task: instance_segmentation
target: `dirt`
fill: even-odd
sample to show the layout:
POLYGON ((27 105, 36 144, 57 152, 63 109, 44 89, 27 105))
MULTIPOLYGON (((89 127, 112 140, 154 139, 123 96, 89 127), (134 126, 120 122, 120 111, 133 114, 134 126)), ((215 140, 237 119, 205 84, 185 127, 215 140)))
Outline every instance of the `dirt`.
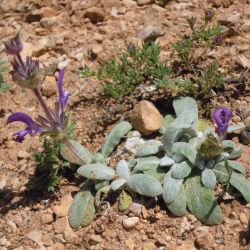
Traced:
MULTIPOLYGON (((185 33, 190 32, 185 19, 193 15, 199 18, 203 17, 205 8, 214 8, 215 14, 214 21, 220 21, 227 32, 223 45, 212 49, 207 60, 215 59, 228 78, 226 89, 231 90, 231 95, 216 93, 213 102, 214 106, 230 106, 233 111, 233 121, 237 123, 240 119, 237 113, 238 106, 246 106, 250 105, 249 81, 243 84, 238 80, 234 81, 229 79, 238 79, 249 70, 249 20, 250 4, 249 0, 233 1, 212 0, 208 1, 197 0, 187 1, 169 1, 164 8, 152 1, 137 1, 146 4, 139 7, 133 0, 87 0, 83 1, 55 0, 2 0, 0 4, 0 57, 7 57, 3 50, 3 41, 14 35, 21 28, 21 38, 29 45, 28 54, 38 57, 43 68, 59 64, 68 65, 63 85, 71 92, 70 105, 76 130, 77 140, 92 150, 97 150, 108 132, 110 125, 129 116, 129 112, 137 101, 143 99, 143 95, 136 98, 129 97, 125 100, 112 100, 102 97, 100 83, 94 80, 82 79, 79 73, 86 63, 92 70, 105 60, 124 51, 128 44, 140 42, 137 36, 144 27, 150 24, 159 26, 164 35, 156 39, 162 47, 162 58, 169 64, 177 58, 170 46, 185 33), (93 23, 84 15, 94 6, 98 7, 98 18, 101 22, 93 23), (89 55, 90 50, 98 52, 94 61, 89 55)), ((35 165, 32 153, 42 147, 42 139, 29 137, 21 144, 13 142, 12 133, 23 127, 20 123, 6 125, 6 119, 12 112, 21 111, 36 117, 41 111, 35 98, 31 92, 13 84, 7 73, 5 79, 11 87, 10 91, 0 94, 0 245, 0 249, 14 249, 18 250, 35 249, 160 249, 222 249, 250 249, 250 207, 241 200, 230 197, 221 201, 224 218, 223 224, 209 227, 198 221, 189 213, 180 218, 173 217, 159 202, 143 202, 139 210, 135 208, 122 214, 117 211, 116 196, 111 207, 97 214, 95 221, 89 226, 73 232, 69 227, 65 216, 57 218, 54 209, 55 205, 59 205, 62 198, 70 192, 73 196, 79 188, 77 183, 64 182, 55 193, 40 193, 28 192, 25 185, 35 172, 35 165), (122 220, 130 216, 140 217, 140 221, 133 229, 127 230, 122 226, 122 220)), ((243 156, 239 159, 245 167, 250 176, 250 146, 244 146, 243 156)), ((53 95, 46 99, 51 105, 57 96, 53 95)), ((158 95, 154 92, 151 96, 158 95)))

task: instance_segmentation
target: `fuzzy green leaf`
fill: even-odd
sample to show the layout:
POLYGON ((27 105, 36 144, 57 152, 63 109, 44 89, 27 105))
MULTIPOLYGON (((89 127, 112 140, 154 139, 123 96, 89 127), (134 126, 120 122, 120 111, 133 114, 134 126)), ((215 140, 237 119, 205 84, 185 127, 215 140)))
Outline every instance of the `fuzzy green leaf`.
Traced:
POLYGON ((241 123, 238 124, 229 126, 227 130, 228 133, 231 133, 235 131, 244 129, 246 126, 245 124, 241 123))
POLYGON ((159 158, 155 156, 150 156, 152 157, 139 158, 137 159, 137 163, 133 170, 134 173, 157 168, 159 165, 160 160, 159 158))
POLYGON ((174 164, 171 168, 171 177, 172 177, 176 179, 183 179, 188 176, 191 172, 192 169, 189 164, 185 161, 182 161, 184 162, 174 164))
POLYGON ((159 131, 161 134, 164 134, 167 127, 171 125, 171 123, 175 120, 173 116, 171 115, 166 115, 163 120, 162 123, 162 125, 159 131))
POLYGON ((161 169, 157 168, 154 169, 150 169, 142 172, 145 174, 147 174, 155 178, 161 183, 162 183, 166 173, 161 169))
POLYGON ((198 109, 197 103, 194 98, 188 97, 183 97, 175 100, 174 99, 173 105, 175 112, 177 116, 186 111, 188 111, 190 110, 196 113, 198 117, 198 109))
POLYGON ((240 157, 243 151, 243 147, 241 146, 233 150, 230 154, 228 158, 229 159, 231 160, 236 159, 240 157))
POLYGON ((242 165, 238 162, 230 160, 227 160, 228 164, 228 166, 234 170, 237 170, 235 171, 239 172, 244 175, 246 174, 244 166, 242 165))
POLYGON ((126 185, 126 181, 127 183, 126 179, 120 179, 113 181, 111 184, 111 189, 114 191, 116 191, 122 188, 126 185))
POLYGON ((81 191, 75 195, 73 202, 69 210, 69 223, 72 228, 76 229, 80 227, 81 226, 86 226, 90 224, 93 221, 95 214, 94 198, 91 193, 90 191, 81 191))
POLYGON ((107 157, 112 153, 115 148, 119 143, 122 138, 123 137, 132 129, 132 125, 128 122, 126 121, 122 121, 113 128, 109 134, 103 146, 102 145, 101 153, 106 157, 107 157))
POLYGON ((240 174, 233 172, 231 177, 230 180, 230 184, 240 192, 248 204, 249 202, 250 204, 250 182, 241 174, 240 174))
POLYGON ((93 158, 92 163, 104 163, 105 162, 105 158, 101 153, 97 153, 93 155, 93 158))
POLYGON ((183 133, 183 129, 173 128, 175 127, 167 127, 163 137, 164 148, 166 151, 168 155, 168 156, 172 156, 173 154, 172 150, 173 144, 179 140, 182 136, 184 132, 183 133))
POLYGON ((129 207, 132 203, 132 197, 124 190, 122 190, 119 197, 119 203, 118 205, 119 211, 123 211, 122 212, 128 209, 129 207))
POLYGON ((160 141, 154 140, 149 140, 147 141, 143 144, 140 146, 139 147, 136 154, 137 157, 141 157, 151 155, 157 154, 159 151, 162 144, 160 141))
POLYGON ((159 196, 162 192, 162 188, 160 182, 155 178, 147 174, 134 174, 128 179, 128 183, 127 184, 130 189, 135 192, 144 196, 154 197, 159 196))
POLYGON ((63 158, 69 162, 75 164, 80 165, 87 164, 91 163, 93 158, 93 154, 86 148, 79 143, 73 140, 70 140, 71 145, 72 143, 72 148, 69 147, 65 144, 64 143, 62 144, 60 153, 63 158))
POLYGON ((85 177, 89 179, 98 180, 111 180, 115 177, 115 173, 114 169, 100 163, 94 163, 96 164, 92 164, 81 166, 77 171, 78 174, 85 177))
POLYGON ((171 123, 171 127, 180 128, 188 128, 192 127, 197 128, 198 120, 197 114, 194 112, 190 110, 186 111, 177 116, 177 118, 171 123))
POLYGON ((182 155, 190 161, 190 163, 194 165, 196 162, 198 153, 197 151, 191 144, 183 142, 178 142, 174 143, 172 150, 175 153, 180 154, 182 155))
POLYGON ((116 170, 117 175, 121 178, 128 179, 130 175, 130 171, 127 161, 123 160, 120 160, 117 165, 116 170))
POLYGON ((173 159, 167 156, 164 156, 164 157, 160 159, 160 164, 159 162, 160 167, 168 167, 172 166, 175 162, 173 159))
POLYGON ((216 201, 214 198, 213 191, 202 186, 200 176, 193 176, 188 178, 185 184, 186 185, 185 190, 187 198, 187 205, 189 209, 198 219, 207 224, 212 225, 219 224, 223 222, 222 214, 221 210, 216 201))
POLYGON ((202 178, 201 178, 203 185, 207 188, 214 189, 216 184, 216 177, 214 173, 211 169, 210 169, 207 168, 202 171, 202 178))
POLYGON ((183 180, 181 179, 176 179, 172 177, 171 176, 171 169, 166 175, 163 181, 163 191, 162 195, 164 200, 166 204, 169 204, 173 202, 178 194, 180 190, 183 180))
POLYGON ((199 151, 201 156, 205 158, 213 158, 217 156, 223 152, 225 148, 225 147, 220 145, 218 142, 217 138, 211 133, 209 134, 208 134, 206 138, 202 144, 201 143, 200 149, 199 151))
POLYGON ((177 195, 174 201, 169 204, 166 204, 168 209, 169 209, 171 213, 172 213, 176 216, 183 216, 185 213, 187 204, 186 203, 186 196, 185 192, 184 187, 182 184, 178 194, 177 195))

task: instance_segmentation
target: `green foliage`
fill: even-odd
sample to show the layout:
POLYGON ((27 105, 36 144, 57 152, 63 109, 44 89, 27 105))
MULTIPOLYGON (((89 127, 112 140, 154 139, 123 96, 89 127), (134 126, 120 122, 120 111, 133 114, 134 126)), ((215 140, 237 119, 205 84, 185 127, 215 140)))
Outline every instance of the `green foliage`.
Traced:
POLYGON ((209 65, 205 71, 206 72, 201 72, 201 75, 197 78, 196 83, 198 86, 199 91, 200 91, 205 94, 208 94, 211 90, 212 89, 220 88, 222 86, 224 78, 224 74, 218 71, 218 65, 215 63, 213 63, 209 65))
POLYGON ((89 190, 85 190, 81 191, 75 195, 74 199, 69 211, 69 223, 71 227, 76 229, 81 226, 86 226, 90 224, 94 218, 95 214, 94 198, 92 194, 89 190))
MULTIPOLYGON (((177 116, 166 116, 166 121, 161 129, 163 136, 163 143, 157 140, 150 139, 140 146, 135 154, 129 163, 125 160, 120 160, 115 169, 107 165, 96 160, 90 164, 86 164, 80 167, 77 172, 83 177, 87 178, 87 182, 93 182, 90 186, 91 194, 94 198, 95 207, 91 204, 91 211, 100 209, 106 198, 113 192, 120 193, 119 198, 119 210, 123 211, 127 209, 132 202, 132 197, 140 195, 153 198, 161 195, 168 209, 176 216, 180 216, 184 215, 187 207, 199 220, 210 225, 222 223, 223 219, 221 210, 214 195, 214 190, 218 182, 222 184, 224 192, 234 188, 241 193, 246 202, 250 202, 250 182, 244 177, 245 171, 243 166, 239 163, 232 160, 240 155, 242 149, 237 147, 234 142, 227 140, 220 140, 212 128, 207 128, 207 123, 199 121, 197 104, 195 100, 189 97, 184 97, 174 101, 173 106, 177 116)), ((108 158, 119 142, 121 138, 127 134, 131 128, 130 124, 126 122, 122 122, 112 129, 99 153, 94 154, 104 162, 108 162, 108 158)), ((74 206, 78 208, 71 211, 70 215, 73 219, 72 227, 77 228, 82 225, 83 211, 87 205, 83 202, 77 201, 74 206), (75 215, 78 219, 74 219, 75 215)), ((95 218, 92 213, 89 222, 95 218)))
POLYGON ((164 78, 165 76, 170 74, 170 69, 161 61, 160 56, 160 48, 159 44, 151 42, 146 42, 140 47, 131 45, 123 54, 119 56, 117 60, 113 58, 105 62, 100 68, 97 72, 91 71, 86 65, 81 74, 83 78, 84 77, 88 77, 95 76, 104 83, 104 89, 106 94, 111 97, 116 98, 126 95, 132 92, 136 86, 147 81, 153 82, 164 78))
POLYGON ((44 190, 53 191, 57 188, 61 180, 62 172, 64 168, 69 166, 67 162, 63 161, 60 157, 60 153, 61 143, 57 141, 50 139, 45 139, 43 143, 43 149, 40 153, 39 151, 34 152, 33 156, 36 164, 36 169, 34 177, 29 181, 27 185, 29 189, 40 191, 44 190))
POLYGON ((9 86, 4 82, 3 74, 7 69, 5 65, 5 62, 4 61, 0 59, 0 92, 5 92, 9 90, 9 86))
POLYGON ((191 34, 190 34, 186 36, 181 40, 175 43, 173 46, 182 63, 187 66, 194 60, 193 55, 195 49, 201 47, 207 48, 212 45, 215 38, 217 36, 222 32, 222 28, 219 24, 213 27, 209 27, 206 22, 200 27, 198 28, 193 26, 192 30, 191 34))

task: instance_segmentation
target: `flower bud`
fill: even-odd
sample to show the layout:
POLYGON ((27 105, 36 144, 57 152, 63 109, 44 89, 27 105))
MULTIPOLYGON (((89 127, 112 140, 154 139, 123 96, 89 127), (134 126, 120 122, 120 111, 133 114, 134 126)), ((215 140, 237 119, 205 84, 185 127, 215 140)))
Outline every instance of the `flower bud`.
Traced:
POLYGON ((13 81, 19 85, 24 88, 33 89, 37 88, 41 83, 42 81, 42 76, 39 69, 39 62, 38 60, 34 60, 30 57, 27 57, 25 62, 22 61, 17 58, 14 58, 12 62, 13 70, 10 72, 12 76, 13 81))
POLYGON ((23 48, 23 45, 20 39, 19 34, 18 32, 17 35, 8 41, 6 42, 4 42, 5 48, 6 53, 10 55, 16 56, 19 55, 23 48))

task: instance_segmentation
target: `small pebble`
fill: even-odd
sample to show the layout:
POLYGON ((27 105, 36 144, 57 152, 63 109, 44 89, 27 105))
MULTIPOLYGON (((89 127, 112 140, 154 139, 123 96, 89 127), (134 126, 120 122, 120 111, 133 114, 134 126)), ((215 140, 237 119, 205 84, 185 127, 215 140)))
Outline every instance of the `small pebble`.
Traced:
POLYGON ((123 223, 122 221, 124 227, 127 229, 131 229, 135 227, 139 222, 139 218, 137 217, 133 217, 129 218, 123 219, 123 223))

